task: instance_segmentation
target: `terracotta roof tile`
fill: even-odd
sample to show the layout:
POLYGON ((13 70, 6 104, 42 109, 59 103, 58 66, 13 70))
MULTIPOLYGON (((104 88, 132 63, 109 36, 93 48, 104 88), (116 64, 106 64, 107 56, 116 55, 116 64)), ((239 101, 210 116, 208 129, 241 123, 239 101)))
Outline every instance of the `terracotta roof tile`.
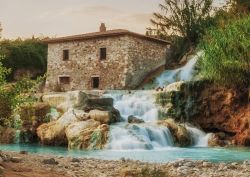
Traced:
POLYGON ((105 32, 96 32, 83 34, 70 36, 62 37, 47 39, 44 40, 45 43, 56 43, 67 42, 84 40, 97 38, 108 37, 124 35, 129 35, 153 41, 165 44, 170 44, 170 42, 168 41, 163 40, 136 33, 128 31, 128 30, 121 29, 117 29, 115 30, 109 30, 105 32))

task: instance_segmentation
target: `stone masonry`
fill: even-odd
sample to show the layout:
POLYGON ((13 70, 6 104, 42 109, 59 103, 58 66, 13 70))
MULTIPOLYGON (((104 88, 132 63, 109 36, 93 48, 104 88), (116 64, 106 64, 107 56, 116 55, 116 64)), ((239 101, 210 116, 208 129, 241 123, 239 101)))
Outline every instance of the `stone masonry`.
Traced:
POLYGON ((95 33, 90 33, 82 35, 51 39, 44 41, 48 43, 48 61, 46 87, 46 91, 57 91, 61 90, 65 91, 74 90, 84 90, 101 89, 105 90, 116 89, 135 89, 142 81, 147 74, 166 63, 167 52, 169 52, 169 42, 130 32, 126 30, 111 30, 107 31, 102 26, 102 31, 95 33), (100 59, 101 55, 100 48, 105 48, 105 59, 100 59), (68 60, 63 60, 63 51, 68 50, 68 60), (97 82, 95 87, 93 86, 93 82, 97 82), (99 81, 93 81, 95 77, 99 81))

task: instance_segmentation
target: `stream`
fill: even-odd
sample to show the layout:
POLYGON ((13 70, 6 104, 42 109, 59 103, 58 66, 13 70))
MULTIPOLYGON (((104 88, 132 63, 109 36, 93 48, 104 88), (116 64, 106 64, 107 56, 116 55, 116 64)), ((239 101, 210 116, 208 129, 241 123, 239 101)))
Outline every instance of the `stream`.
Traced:
MULTIPOLYGON (((9 145, 0 145, 0 150, 17 151, 25 150, 31 153, 60 155, 111 160, 118 160, 122 158, 152 162, 166 162, 181 159, 206 160, 214 162, 229 161, 240 161, 250 159, 250 148, 208 148, 208 139, 210 135, 192 126, 187 126, 187 129, 193 141, 193 145, 189 147, 183 148, 175 147, 174 144, 172 135, 168 128, 157 124, 158 118, 158 109, 154 98, 155 91, 151 90, 138 90, 136 91, 108 91, 102 96, 114 98, 114 107, 119 110, 123 120, 122 122, 111 125, 109 140, 104 150, 87 151, 77 150, 69 150, 63 147, 55 147, 43 146, 36 144, 31 145, 18 143, 9 145), (127 118, 132 115, 136 117, 142 119, 145 123, 137 124, 127 124, 127 118)), ((145 88, 162 87, 177 81, 188 81, 192 79, 195 65, 198 59, 199 53, 189 60, 186 65, 180 68, 172 70, 166 70, 154 79, 152 83, 146 85, 145 88)))

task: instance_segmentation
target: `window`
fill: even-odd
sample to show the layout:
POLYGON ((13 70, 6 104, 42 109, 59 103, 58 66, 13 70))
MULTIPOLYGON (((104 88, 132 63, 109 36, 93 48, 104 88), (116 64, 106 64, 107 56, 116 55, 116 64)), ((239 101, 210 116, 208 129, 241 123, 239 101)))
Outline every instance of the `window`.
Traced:
POLYGON ((66 76, 62 76, 58 78, 60 79, 59 80, 60 84, 67 85, 65 84, 70 84, 70 77, 66 76))
POLYGON ((69 50, 63 50, 63 60, 69 60, 69 50))
POLYGON ((99 87, 99 77, 92 77, 92 88, 94 89, 98 89, 99 87))
POLYGON ((100 60, 105 60, 106 58, 106 48, 100 48, 100 60))

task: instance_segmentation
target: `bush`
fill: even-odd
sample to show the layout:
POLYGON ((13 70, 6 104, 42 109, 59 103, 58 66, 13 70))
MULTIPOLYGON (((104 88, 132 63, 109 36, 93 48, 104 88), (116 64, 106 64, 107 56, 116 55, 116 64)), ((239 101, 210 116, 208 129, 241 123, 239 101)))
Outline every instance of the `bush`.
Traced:
POLYGON ((42 43, 41 39, 37 38, 30 38, 32 39, 28 39, 22 40, 23 39, 11 40, 4 40, 0 42, 1 49, 1 53, 5 55, 5 60, 3 61, 3 65, 7 68, 11 68, 11 72, 9 76, 8 75, 8 80, 13 80, 15 71, 19 69, 34 70, 34 69, 39 71, 42 76, 46 71, 47 65, 47 45, 42 43))
POLYGON ((245 85, 249 86, 250 82, 250 20, 250 16, 248 16, 239 20, 235 20, 230 23, 223 28, 214 28, 208 31, 207 35, 204 37, 203 42, 198 47, 205 52, 203 56, 198 63, 200 69, 200 73, 203 78, 210 80, 223 85, 234 86, 245 85))

